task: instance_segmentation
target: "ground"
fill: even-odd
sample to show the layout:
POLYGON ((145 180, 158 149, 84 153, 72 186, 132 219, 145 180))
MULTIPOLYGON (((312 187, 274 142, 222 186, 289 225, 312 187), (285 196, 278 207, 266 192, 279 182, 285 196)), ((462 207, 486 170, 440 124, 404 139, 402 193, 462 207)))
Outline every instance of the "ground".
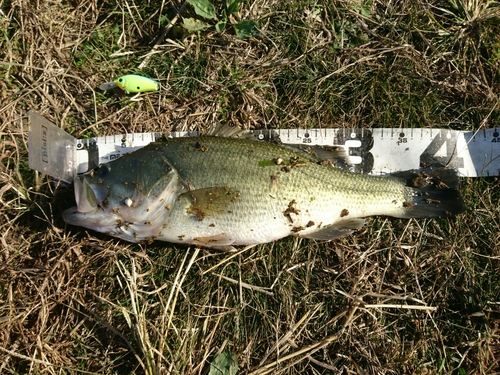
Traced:
POLYGON ((62 212, 75 202, 72 188, 28 168, 28 110, 33 109, 78 138, 145 131, 206 130, 219 123, 232 123, 247 129, 274 128, 426 127, 465 130, 500 127, 500 5, 494 1, 458 0, 421 2, 409 0, 288 1, 284 0, 213 1, 214 9, 202 1, 35 1, 7 0, 0 3, 0 373, 11 374, 192 374, 207 373, 220 353, 231 353, 238 362, 238 373, 430 374, 494 374, 500 372, 500 185, 498 177, 463 179, 461 189, 469 210, 456 218, 429 220, 374 218, 352 236, 325 243, 291 238, 231 253, 160 243, 135 245, 63 223, 62 212), (138 103, 118 91, 103 92, 97 87, 122 75, 133 73, 159 80, 161 91, 144 94, 138 103))

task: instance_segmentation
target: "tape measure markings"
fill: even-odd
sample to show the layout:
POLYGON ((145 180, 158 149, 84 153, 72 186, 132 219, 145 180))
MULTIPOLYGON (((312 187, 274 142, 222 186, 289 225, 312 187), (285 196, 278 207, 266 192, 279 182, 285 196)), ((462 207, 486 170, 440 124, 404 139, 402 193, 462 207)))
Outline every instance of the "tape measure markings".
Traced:
MULTIPOLYGON (((390 129, 386 128, 356 129, 264 129, 251 131, 257 140, 279 142, 291 145, 314 146, 332 146, 345 148, 353 171, 375 174, 385 174, 402 170, 415 169, 433 162, 438 162, 457 169, 461 175, 470 177, 500 175, 500 135, 497 128, 480 130, 475 132, 466 132, 454 130, 423 128, 408 128, 390 129)), ((113 160, 148 144, 162 137, 175 137, 197 136, 200 132, 151 133, 132 133, 77 140, 76 149, 76 162, 78 174, 84 172, 100 164, 113 160)))

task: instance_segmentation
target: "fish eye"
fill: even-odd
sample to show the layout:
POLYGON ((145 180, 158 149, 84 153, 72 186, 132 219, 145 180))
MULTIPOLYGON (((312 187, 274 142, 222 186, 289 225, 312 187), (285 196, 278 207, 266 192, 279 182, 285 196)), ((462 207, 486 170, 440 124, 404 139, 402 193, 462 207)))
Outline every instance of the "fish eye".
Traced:
POLYGON ((133 200, 129 197, 126 198, 121 202, 125 205, 129 207, 131 207, 133 203, 133 200))

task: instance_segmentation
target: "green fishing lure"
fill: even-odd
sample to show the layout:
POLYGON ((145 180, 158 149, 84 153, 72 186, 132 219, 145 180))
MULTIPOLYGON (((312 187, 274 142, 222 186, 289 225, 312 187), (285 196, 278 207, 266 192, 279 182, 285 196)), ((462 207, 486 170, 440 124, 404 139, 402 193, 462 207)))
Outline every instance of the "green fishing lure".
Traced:
POLYGON ((135 101, 142 100, 137 98, 141 92, 145 92, 158 91, 160 86, 158 82, 150 78, 138 75, 131 74, 129 75, 125 75, 118 78, 114 81, 105 83, 98 87, 102 90, 111 90, 117 87, 124 91, 126 93, 132 93, 137 94, 129 100, 135 101))
POLYGON ((140 93, 144 92, 157 91, 159 88, 159 83, 152 79, 142 76, 130 74, 132 75, 121 76, 113 82, 121 89, 127 93, 140 93))

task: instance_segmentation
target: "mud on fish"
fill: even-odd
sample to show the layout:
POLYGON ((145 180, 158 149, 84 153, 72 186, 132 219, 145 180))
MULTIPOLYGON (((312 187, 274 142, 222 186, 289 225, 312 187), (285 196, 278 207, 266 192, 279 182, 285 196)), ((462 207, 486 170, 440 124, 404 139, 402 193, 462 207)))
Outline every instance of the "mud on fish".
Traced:
POLYGON ((255 140, 207 136, 199 137, 175 138, 153 143, 76 178, 74 182, 76 206, 65 211, 64 218, 67 223, 92 229, 132 242, 159 240, 222 249, 226 249, 239 245, 259 244, 274 241, 290 235, 317 240, 330 240, 347 235, 364 225, 366 216, 381 215, 403 218, 426 218, 455 216, 464 210, 463 198, 457 189, 459 181, 455 171, 439 167, 432 167, 414 172, 405 172, 385 177, 359 174, 336 169, 331 163, 323 163, 309 154, 283 146, 255 140))

